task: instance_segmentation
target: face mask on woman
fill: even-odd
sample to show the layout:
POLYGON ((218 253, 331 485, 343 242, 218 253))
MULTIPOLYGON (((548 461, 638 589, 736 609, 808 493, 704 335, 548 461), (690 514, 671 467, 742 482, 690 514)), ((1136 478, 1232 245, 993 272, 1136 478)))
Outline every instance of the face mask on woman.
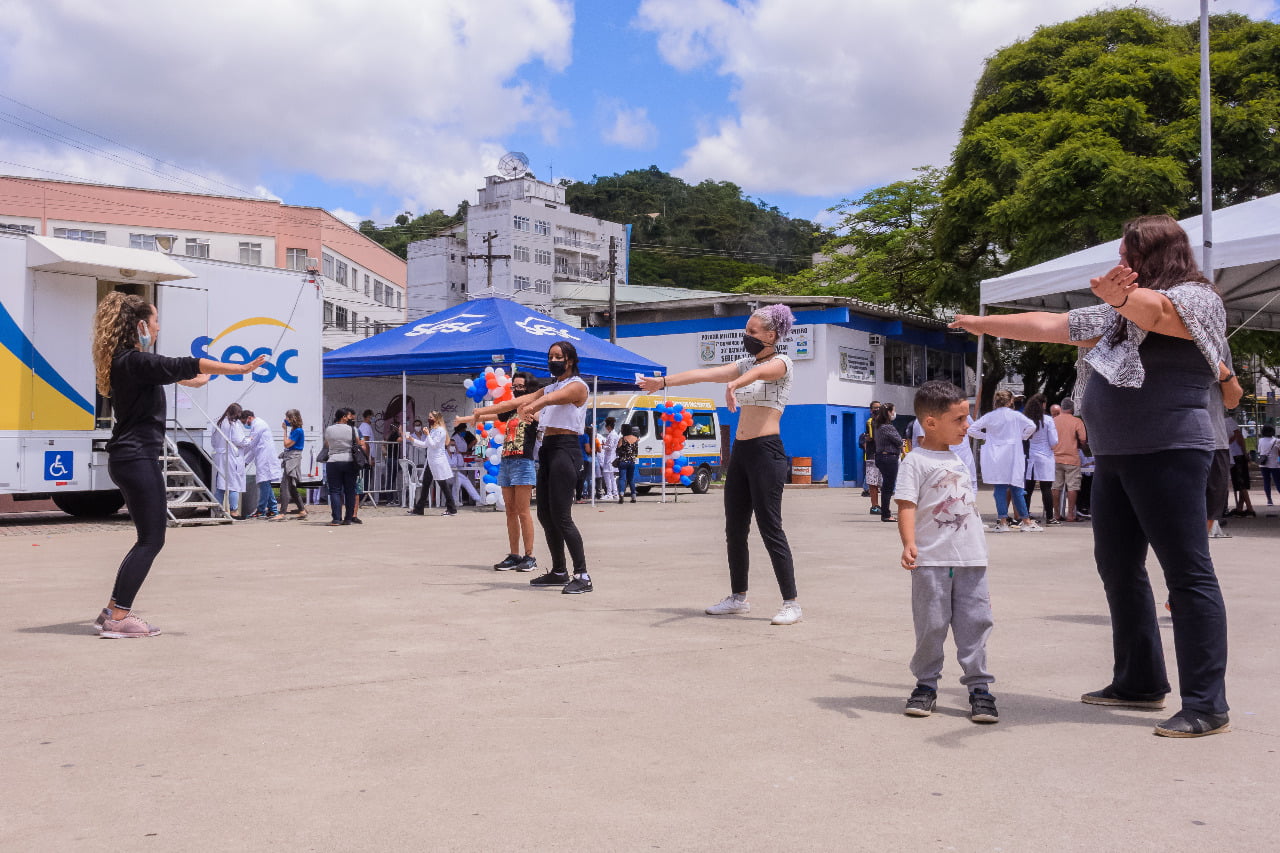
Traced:
POLYGON ((746 352, 752 355, 757 355, 770 345, 763 341, 751 335, 743 334, 743 347, 746 352))
POLYGON ((567 362, 562 359, 549 359, 547 363, 549 373, 554 377, 558 378, 566 372, 567 368, 567 362))
POLYGON ((138 328, 139 341, 142 351, 149 351, 152 344, 152 339, 149 333, 149 329, 147 323, 139 321, 138 328))

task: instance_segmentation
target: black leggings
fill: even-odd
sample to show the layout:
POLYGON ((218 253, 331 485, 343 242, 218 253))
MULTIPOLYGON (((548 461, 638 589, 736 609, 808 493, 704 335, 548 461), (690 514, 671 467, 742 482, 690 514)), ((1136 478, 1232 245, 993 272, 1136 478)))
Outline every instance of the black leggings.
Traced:
POLYGON ((1038 481, 1046 523, 1058 515, 1057 508, 1053 506, 1052 492, 1053 482, 1048 481, 1025 480, 1026 499, 1028 515, 1030 511, 1031 499, 1034 492, 1034 486, 1038 481))
POLYGON ((880 488, 880 495, 881 505, 880 520, 884 521, 893 519, 892 506, 892 498, 896 489, 896 480, 899 468, 900 456, 897 452, 883 453, 878 451, 875 458, 875 465, 881 474, 882 480, 880 488))
POLYGON ((556 434, 545 437, 541 446, 537 474, 537 515, 551 554, 551 571, 566 572, 565 551, 566 545, 576 573, 585 573, 587 569, 582 537, 572 518, 572 506, 583 455, 576 435, 556 434))
POLYGON ((167 525, 166 488, 160 460, 156 459, 115 460, 109 458, 108 471, 112 480, 123 494, 129 514, 137 532, 137 542, 124 558, 117 572, 112 598, 120 609, 131 609, 136 595, 147 576, 156 557, 164 545, 167 525))
POLYGON ((1133 456, 1097 455, 1093 487, 1093 527, 1097 568, 1103 582, 1111 617, 1115 660, 1112 684, 1118 693, 1137 698, 1160 696, 1169 691, 1159 623, 1145 561, 1149 545, 1161 565, 1168 591, 1182 704, 1185 709, 1217 714, 1226 712, 1225 675, 1227 656, 1227 631, 1225 607, 1209 551, 1205 517, 1205 491, 1212 453, 1206 450, 1169 450, 1133 456))
POLYGON ((776 435, 734 441, 724 489, 727 551, 733 594, 745 594, 748 590, 749 562, 748 536, 753 513, 770 558, 783 599, 790 600, 797 598, 793 561, 788 541, 782 526, 781 505, 784 487, 788 474, 788 461, 780 437, 776 435))

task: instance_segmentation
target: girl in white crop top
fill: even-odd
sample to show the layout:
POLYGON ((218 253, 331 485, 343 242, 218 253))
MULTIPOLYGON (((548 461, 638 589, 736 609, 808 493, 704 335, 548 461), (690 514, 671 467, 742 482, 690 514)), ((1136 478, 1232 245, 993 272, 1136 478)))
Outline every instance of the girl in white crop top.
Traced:
POLYGON ((781 523, 781 498, 789 467, 779 434, 781 417, 790 396, 794 371, 792 361, 775 348, 790 329, 795 319, 787 305, 763 306, 752 313, 746 325, 743 346, 749 355, 731 364, 686 371, 665 377, 643 378, 636 383, 647 393, 657 393, 669 387, 706 382, 722 382, 726 384, 725 399, 730 414, 741 410, 725 484, 726 535, 732 594, 706 610, 709 615, 745 614, 751 609, 746 600, 749 560, 747 538, 753 513, 768 551, 783 598, 783 607, 773 619, 773 625, 790 625, 802 619, 795 588, 793 559, 781 523))
POLYGON ((537 478, 537 513, 551 557, 551 566, 547 573, 530 581, 532 587, 560 586, 565 594, 591 593, 593 586, 586 564, 582 538, 572 518, 572 506, 579 471, 584 463, 578 437, 584 429, 589 388, 578 374, 578 356, 575 348, 569 341, 558 341, 548 349, 548 369, 553 379, 552 383, 522 399, 517 409, 519 416, 524 420, 539 412, 544 436, 539 451, 537 478), (565 553, 566 546, 573 563, 573 575, 570 579, 565 553))

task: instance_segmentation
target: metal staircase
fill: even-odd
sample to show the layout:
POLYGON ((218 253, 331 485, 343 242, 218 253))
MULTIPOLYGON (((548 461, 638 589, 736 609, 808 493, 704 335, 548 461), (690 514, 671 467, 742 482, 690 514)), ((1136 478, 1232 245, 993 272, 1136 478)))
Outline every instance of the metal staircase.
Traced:
POLYGON ((231 524, 234 520, 215 499, 212 493, 182 457, 176 444, 170 434, 165 435, 165 454, 161 457, 165 479, 168 526, 173 527, 231 524))

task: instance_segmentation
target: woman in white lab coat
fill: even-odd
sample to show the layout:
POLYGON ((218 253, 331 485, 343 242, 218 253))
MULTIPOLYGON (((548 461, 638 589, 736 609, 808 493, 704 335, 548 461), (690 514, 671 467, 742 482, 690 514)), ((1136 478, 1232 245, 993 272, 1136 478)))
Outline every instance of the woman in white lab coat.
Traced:
POLYGON ((245 492, 246 480, 244 452, 248 449, 250 437, 241 423, 242 409, 238 403, 231 403, 218 420, 211 436, 214 476, 214 496, 219 503, 223 503, 223 497, 229 493, 227 506, 232 514, 238 513, 241 493, 245 492))
POLYGON ((407 438, 413 445, 426 448, 426 465, 415 506, 409 513, 423 516, 433 481, 439 481, 446 503, 446 509, 441 515, 452 516, 458 514, 451 483, 454 473, 449 463, 447 444, 449 438, 443 423, 443 417, 439 411, 433 411, 428 416, 425 440, 412 435, 407 438))
POLYGON ((1023 414, 1036 425, 1036 431, 1030 439, 1027 457, 1025 490, 1028 507, 1034 494, 1035 484, 1039 482, 1045 521, 1049 524, 1060 524, 1061 520, 1055 517, 1051 491, 1055 472, 1054 447, 1058 441, 1058 435, 1054 419, 1046 413, 1047 401, 1045 394, 1037 393, 1027 401, 1023 414))
POLYGON ((1007 390, 999 390, 994 396, 994 409, 977 420, 968 429, 968 436, 985 440, 980 453, 982 482, 993 486, 997 512, 996 532, 1008 532, 1007 516, 1009 496, 1012 491, 1015 512, 1022 531, 1038 531, 1043 529, 1028 517, 1023 486, 1026 462, 1022 442, 1035 433, 1035 423, 1010 407, 1014 396, 1007 390))

